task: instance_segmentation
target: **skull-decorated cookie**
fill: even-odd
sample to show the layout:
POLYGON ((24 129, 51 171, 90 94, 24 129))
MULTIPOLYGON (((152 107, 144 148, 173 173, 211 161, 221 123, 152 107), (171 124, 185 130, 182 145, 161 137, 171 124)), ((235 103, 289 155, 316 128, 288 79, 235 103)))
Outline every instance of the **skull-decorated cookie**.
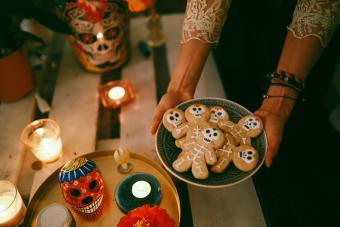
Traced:
POLYGON ((225 136, 225 141, 223 147, 216 150, 217 162, 209 169, 213 172, 217 173, 221 173, 227 168, 229 164, 232 160, 233 154, 233 150, 235 146, 235 143, 233 137, 228 133, 226 133, 225 136))
POLYGON ((173 108, 168 110, 164 113, 162 121, 165 128, 172 133, 172 136, 176 139, 183 137, 186 133, 189 126, 188 125, 185 118, 184 113, 182 110, 173 108))
POLYGON ((234 150, 233 157, 233 162, 238 169, 242 171, 249 171, 255 168, 259 160, 259 155, 256 149, 251 146, 247 145, 242 145, 238 147, 237 146, 234 150))
POLYGON ((218 125, 218 122, 225 122, 229 120, 229 115, 227 111, 223 108, 219 106, 212 106, 214 107, 210 107, 210 115, 209 124, 215 127, 219 126, 218 125))
POLYGON ((263 126, 262 122, 260 118, 254 115, 248 115, 246 116, 241 118, 238 124, 240 128, 245 134, 247 137, 251 137, 252 138, 256 137, 262 132, 263 126))
POLYGON ((183 153, 174 161, 172 166, 176 171, 181 172, 186 172, 191 166, 192 172, 194 177, 198 179, 205 179, 209 176, 209 172, 207 166, 207 164, 211 165, 215 164, 217 160, 215 150, 223 146, 225 138, 223 133, 220 129, 213 127, 204 127, 200 132, 197 138, 195 143, 187 147, 183 153))
POLYGON ((229 133, 234 137, 235 143, 237 146, 238 144, 245 145, 251 145, 251 138, 257 137, 262 131, 263 127, 263 126, 262 122, 260 118, 254 115, 247 115, 240 119, 238 123, 236 124, 230 121, 223 122, 219 122, 219 126, 224 132, 228 132, 229 133))
POLYGON ((184 147, 190 146, 190 145, 195 143, 198 136, 202 128, 210 126, 208 122, 208 121, 210 117, 210 113, 209 109, 206 105, 200 104, 194 104, 190 106, 185 110, 185 117, 188 122, 188 126, 189 126, 186 131, 186 137, 176 141, 176 146, 183 149, 187 149, 184 147))

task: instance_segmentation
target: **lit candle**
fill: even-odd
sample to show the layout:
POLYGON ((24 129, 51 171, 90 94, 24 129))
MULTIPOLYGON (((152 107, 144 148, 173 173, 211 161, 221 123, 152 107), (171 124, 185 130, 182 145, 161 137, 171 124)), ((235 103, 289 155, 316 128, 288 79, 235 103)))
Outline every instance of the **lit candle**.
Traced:
POLYGON ((102 32, 98 32, 97 35, 96 35, 98 40, 104 39, 102 38, 104 37, 102 32))
POLYGON ((148 196, 150 194, 151 190, 151 186, 148 182, 144 181, 136 181, 132 186, 132 194, 137 198, 144 198, 148 196))
POLYGON ((110 109, 114 109, 126 104, 134 100, 135 98, 135 94, 134 89, 131 82, 127 80, 117 80, 115 81, 111 81, 99 87, 99 92, 101 100, 102 103, 104 107, 110 109))
POLYGON ((62 152, 62 143, 59 134, 60 129, 56 122, 50 119, 42 119, 33 122, 27 126, 24 130, 22 134, 22 140, 31 150, 38 159, 44 162, 52 162, 58 159, 62 152))
POLYGON ((7 181, 0 181, 0 226, 18 226, 23 220, 26 210, 26 208, 23 202, 19 193, 16 188, 11 182, 7 181))
POLYGON ((123 96, 124 98, 125 93, 125 89, 123 87, 117 86, 112 88, 108 91, 108 95, 110 99, 114 100, 118 100, 122 98, 123 96))

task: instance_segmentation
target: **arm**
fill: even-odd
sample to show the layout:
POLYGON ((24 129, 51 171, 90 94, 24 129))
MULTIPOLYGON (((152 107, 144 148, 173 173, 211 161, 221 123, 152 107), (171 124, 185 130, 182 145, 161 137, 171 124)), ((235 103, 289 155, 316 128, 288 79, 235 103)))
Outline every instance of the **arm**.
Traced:
POLYGON ((158 126, 161 121, 163 115, 166 110, 182 102, 193 98, 194 93, 201 74, 211 46, 218 44, 220 32, 225 21, 226 15, 230 5, 230 0, 188 0, 183 26, 181 44, 176 66, 167 90, 167 92, 161 99, 155 110, 153 120, 151 126, 151 133, 155 134, 158 126))
MULTIPOLYGON (((335 1, 326 4, 323 0, 309 1, 301 0, 297 5, 294 14, 293 20, 286 37, 277 68, 278 71, 284 71, 294 75, 299 79, 305 81, 309 73, 321 54, 323 47, 330 39, 331 35, 336 28, 339 20, 339 4, 335 1), (334 10, 328 10, 327 13, 323 12, 326 8, 334 10), (321 20, 324 26, 319 26, 321 20), (305 20, 302 18, 309 18, 309 20, 305 20), (308 6, 305 5, 314 2, 308 6), (310 17, 314 17, 312 21, 310 17), (307 26, 311 26, 310 30, 307 26), (305 28, 303 32, 301 28, 305 28)), ((270 98, 264 100, 260 108, 255 113, 263 119, 268 139, 268 148, 265 163, 267 167, 271 166, 273 159, 277 154, 279 146, 281 142, 284 126, 290 115, 295 105, 295 101, 290 99, 282 98, 270 98)), ((270 86, 267 92, 268 95, 277 96, 282 96, 297 97, 298 93, 293 89, 281 86, 270 86)))

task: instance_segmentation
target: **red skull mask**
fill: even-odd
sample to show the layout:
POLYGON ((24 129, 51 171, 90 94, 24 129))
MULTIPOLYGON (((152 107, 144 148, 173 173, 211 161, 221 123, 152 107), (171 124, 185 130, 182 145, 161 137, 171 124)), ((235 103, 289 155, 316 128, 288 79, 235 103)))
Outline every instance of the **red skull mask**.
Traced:
POLYGON ((84 217, 89 219, 96 218, 100 215, 104 205, 103 201, 104 199, 104 182, 100 172, 96 167, 95 161, 88 160, 84 158, 77 158, 65 164, 60 171, 59 176, 59 180, 61 188, 62 193, 65 200, 75 211, 84 217))

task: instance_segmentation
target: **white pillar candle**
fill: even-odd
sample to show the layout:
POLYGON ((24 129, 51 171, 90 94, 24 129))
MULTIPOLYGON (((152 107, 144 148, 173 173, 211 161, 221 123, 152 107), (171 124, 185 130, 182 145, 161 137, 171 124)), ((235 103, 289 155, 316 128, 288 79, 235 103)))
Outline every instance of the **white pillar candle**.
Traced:
POLYGON ((132 194, 137 198, 144 198, 148 196, 150 194, 151 190, 151 186, 148 182, 144 181, 136 181, 132 186, 132 194))
POLYGON ((119 86, 116 86, 112 88, 108 91, 108 95, 110 99, 114 100, 118 100, 122 98, 122 96, 123 98, 125 94, 125 90, 124 88, 119 86))
POLYGON ((23 202, 19 193, 14 185, 8 181, 0 181, 0 188, 1 186, 0 193, 0 226, 16 226, 20 224, 23 220, 25 214, 26 208, 23 202))

